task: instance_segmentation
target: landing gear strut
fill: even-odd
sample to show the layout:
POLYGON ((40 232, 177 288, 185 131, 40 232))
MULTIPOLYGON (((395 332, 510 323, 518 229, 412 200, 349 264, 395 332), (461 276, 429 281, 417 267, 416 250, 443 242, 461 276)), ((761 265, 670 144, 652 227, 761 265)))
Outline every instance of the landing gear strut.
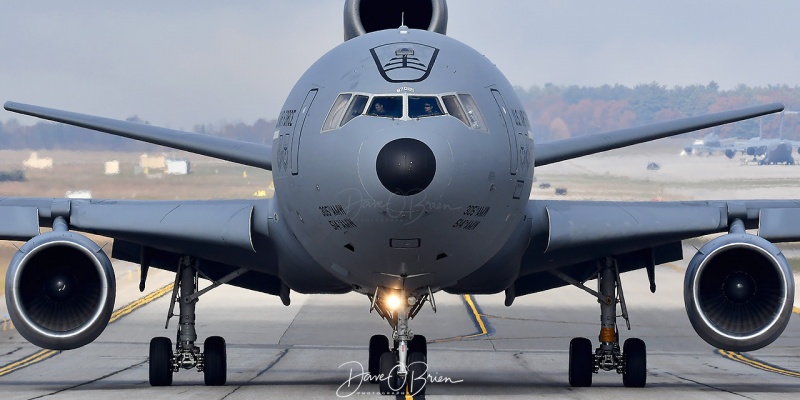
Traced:
POLYGON ((371 311, 374 310, 389 323, 393 330, 393 346, 389 346, 389 339, 382 335, 371 336, 369 350, 369 371, 372 383, 378 383, 381 393, 385 395, 403 395, 407 393, 416 396, 424 396, 427 377, 427 342, 425 337, 421 335, 414 335, 409 328, 409 320, 414 318, 426 301, 430 301, 435 312, 435 304, 430 290, 422 295, 408 293, 404 291, 393 292, 388 290, 381 292, 379 288, 371 298, 371 311))
POLYGON ((592 375, 600 370, 609 371, 615 371, 623 376, 623 384, 627 387, 644 387, 646 383, 646 345, 641 339, 633 338, 627 339, 620 350, 619 335, 617 324, 616 307, 619 303, 622 312, 621 316, 625 319, 628 329, 630 329, 629 321, 617 265, 614 259, 608 258, 600 262, 598 273, 598 292, 589 289, 581 283, 562 275, 557 276, 598 297, 601 310, 601 326, 599 338, 600 346, 593 351, 591 341, 586 338, 575 338, 571 340, 569 351, 569 384, 574 387, 587 387, 592 385, 592 375))
POLYGON ((198 372, 203 372, 205 384, 209 386, 218 386, 226 384, 226 345, 224 339, 218 336, 211 336, 205 340, 203 353, 195 344, 197 337, 195 326, 195 308, 198 296, 198 275, 197 262, 193 257, 184 256, 180 260, 175 282, 166 329, 172 316, 179 316, 179 323, 176 344, 173 351, 171 339, 164 337, 157 337, 152 339, 150 343, 149 378, 151 386, 168 386, 172 384, 173 374, 183 369, 197 368, 198 372), (174 315, 174 308, 176 301, 179 305, 179 315, 174 315))

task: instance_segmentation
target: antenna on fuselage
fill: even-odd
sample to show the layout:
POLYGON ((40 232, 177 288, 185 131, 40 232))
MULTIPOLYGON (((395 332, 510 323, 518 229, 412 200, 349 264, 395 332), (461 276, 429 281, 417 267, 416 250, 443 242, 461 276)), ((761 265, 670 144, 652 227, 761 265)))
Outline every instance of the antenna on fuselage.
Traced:
POLYGON ((408 28, 409 27, 405 26, 404 19, 404 12, 401 12, 401 25, 399 28, 399 32, 402 34, 407 34, 408 32, 408 28))

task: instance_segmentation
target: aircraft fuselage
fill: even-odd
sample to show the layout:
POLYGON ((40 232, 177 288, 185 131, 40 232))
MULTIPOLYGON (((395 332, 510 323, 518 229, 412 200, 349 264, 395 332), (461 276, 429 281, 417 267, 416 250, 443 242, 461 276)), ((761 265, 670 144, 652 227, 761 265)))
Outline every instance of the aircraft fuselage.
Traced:
POLYGON ((501 249, 521 220, 530 194, 533 171, 533 143, 526 114, 509 82, 491 62, 471 48, 447 36, 420 30, 393 29, 371 33, 345 42, 322 57, 298 81, 285 103, 273 140, 274 179, 278 213, 317 264, 358 291, 369 292, 377 286, 416 289, 430 286, 434 290, 450 285, 481 267, 501 249))

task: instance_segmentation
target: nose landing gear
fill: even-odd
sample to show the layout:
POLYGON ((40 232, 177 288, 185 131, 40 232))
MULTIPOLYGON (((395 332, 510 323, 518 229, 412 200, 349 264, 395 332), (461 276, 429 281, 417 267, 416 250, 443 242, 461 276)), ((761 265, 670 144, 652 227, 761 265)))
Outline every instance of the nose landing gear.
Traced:
POLYGON ((381 394, 399 396, 409 394, 413 396, 424 396, 427 379, 427 342, 425 337, 421 335, 414 335, 408 324, 409 320, 414 318, 426 301, 430 301, 435 312, 435 305, 431 292, 420 295, 410 294, 400 291, 393 293, 386 291, 382 293, 378 289, 372 297, 371 311, 374 310, 389 323, 393 330, 393 345, 390 349, 388 337, 381 335, 371 336, 369 350, 369 366, 370 382, 379 384, 381 394))

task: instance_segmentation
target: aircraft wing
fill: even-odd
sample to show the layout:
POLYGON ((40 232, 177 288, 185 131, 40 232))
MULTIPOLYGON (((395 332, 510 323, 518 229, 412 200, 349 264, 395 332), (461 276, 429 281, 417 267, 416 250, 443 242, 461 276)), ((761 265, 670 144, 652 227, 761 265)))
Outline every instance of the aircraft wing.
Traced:
POLYGON ((527 208, 533 236, 522 259, 520 277, 514 284, 516 297, 566 285, 566 281, 555 275, 562 274, 582 282, 596 272, 596 260, 612 256, 622 261, 619 269, 623 272, 683 259, 681 240, 709 234, 728 232, 735 220, 742 220, 746 229, 759 229, 757 235, 774 243, 800 240, 800 201, 781 200, 694 201, 678 202, 616 202, 531 200, 527 208))
POLYGON ((140 238, 149 245, 158 246, 159 240, 178 239, 203 244, 228 246, 254 252, 252 237, 255 232, 252 221, 257 208, 262 213, 268 213, 270 200, 249 201, 235 200, 190 201, 150 201, 29 198, 0 198, 0 213, 5 222, 0 228, 0 238, 26 241, 38 233, 40 222, 47 227, 56 216, 64 216, 72 229, 117 238, 133 239, 140 238), (8 220, 13 214, 19 217, 8 220), (206 228, 201 232, 198 227, 206 228))
POLYGON ((88 115, 14 102, 6 102, 4 106, 6 110, 71 125, 156 144, 167 146, 173 148, 268 170, 272 170, 271 155, 271 147, 266 145, 213 136, 182 131, 88 115))
POLYGON ((56 217, 63 217, 71 230, 106 236, 114 239, 112 257, 169 270, 177 270, 179 255, 188 255, 199 259, 207 276, 214 280, 242 268, 250 270, 240 279, 228 283, 276 295, 280 294, 281 283, 277 276, 276 248, 269 233, 280 229, 279 224, 274 224, 272 199, 188 201, 155 201, 99 200, 49 198, 2 198, 0 202, 0 239, 26 241, 40 234, 40 226, 52 226, 56 217))
POLYGON ((535 151, 535 166, 540 166, 605 151, 666 137, 756 117, 784 110, 783 104, 775 103, 693 117, 617 130, 593 135, 577 136, 565 139, 537 144, 535 151))

